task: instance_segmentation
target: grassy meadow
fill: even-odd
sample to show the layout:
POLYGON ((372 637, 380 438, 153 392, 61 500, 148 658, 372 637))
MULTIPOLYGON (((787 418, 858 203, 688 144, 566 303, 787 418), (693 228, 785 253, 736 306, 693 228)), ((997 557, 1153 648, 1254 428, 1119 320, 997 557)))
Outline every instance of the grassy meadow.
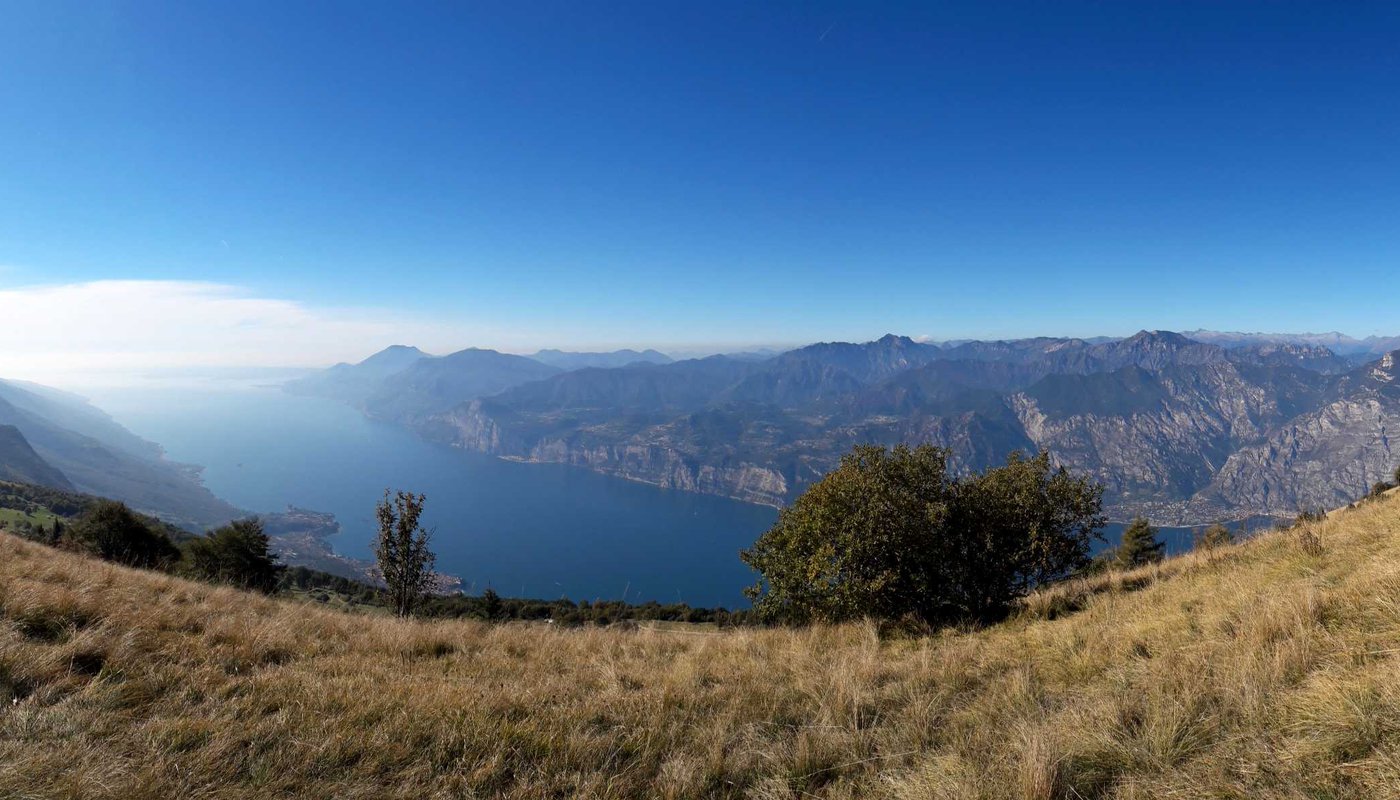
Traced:
POLYGON ((881 638, 875 625, 719 631, 687 626, 564 629, 546 625, 403 621, 264 597, 112 565, 0 535, 0 798, 764 798, 1343 798, 1400 796, 1400 496, 1391 496, 1307 526, 1139 570, 1061 584, 1030 597, 1017 617, 991 628, 914 638, 881 638))

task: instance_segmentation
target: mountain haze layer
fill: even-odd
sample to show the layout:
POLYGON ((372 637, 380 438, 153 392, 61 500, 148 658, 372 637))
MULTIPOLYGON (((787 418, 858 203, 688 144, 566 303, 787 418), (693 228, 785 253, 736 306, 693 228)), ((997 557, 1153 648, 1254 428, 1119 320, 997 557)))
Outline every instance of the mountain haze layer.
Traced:
POLYGON ((0 457, 0 479, 21 481, 61 489, 69 489, 121 500, 138 510, 182 526, 198 528, 228 521, 241 512, 204 488, 197 468, 167 460, 159 446, 131 433, 80 397, 30 383, 0 381, 0 430, 8 430, 0 457))
POLYGON ((33 449, 18 428, 13 425, 0 425, 0 481, 30 484, 45 487, 65 490, 74 488, 71 482, 58 470, 43 460, 33 449))

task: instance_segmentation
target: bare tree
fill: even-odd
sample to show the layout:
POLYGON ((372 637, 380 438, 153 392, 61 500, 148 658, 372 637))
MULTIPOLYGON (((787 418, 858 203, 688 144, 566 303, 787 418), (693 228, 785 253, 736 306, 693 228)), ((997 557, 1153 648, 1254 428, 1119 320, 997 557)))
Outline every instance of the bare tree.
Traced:
POLYGON ((376 514, 379 526, 378 538, 374 549, 380 570, 387 585, 391 608, 401 617, 408 616, 433 587, 435 557, 428 547, 432 532, 420 526, 419 521, 425 501, 425 495, 398 491, 392 495, 387 488, 383 500, 377 505, 376 514))

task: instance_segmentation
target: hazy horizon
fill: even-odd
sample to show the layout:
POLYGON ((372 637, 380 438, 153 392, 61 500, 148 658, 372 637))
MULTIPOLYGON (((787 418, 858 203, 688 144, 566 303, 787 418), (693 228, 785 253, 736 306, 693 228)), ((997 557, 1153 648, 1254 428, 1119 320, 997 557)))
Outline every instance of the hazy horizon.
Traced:
MULTIPOLYGON (((416 347, 430 356, 441 356, 471 348, 488 349, 514 355, 529 356, 549 349, 567 352, 657 351, 677 361, 726 354, 759 354, 772 355, 821 342, 869 343, 886 335, 905 336, 917 342, 941 345, 977 341, 1009 341, 1026 337, 1001 336, 937 338, 894 331, 847 339, 830 338, 782 343, 769 342, 698 345, 670 345, 641 342, 626 344, 575 345, 552 343, 527 347, 492 347, 478 343, 447 344, 435 349, 405 339, 357 346, 344 344, 339 351, 352 354, 335 360, 300 360, 294 363, 261 363, 254 361, 226 364, 212 362, 130 364, 110 367, 104 363, 107 353, 88 353, 76 359, 71 353, 57 358, 51 353, 42 354, 43 363, 66 365, 56 369, 25 369, 26 364, 41 363, 9 352, 0 354, 0 380, 27 381, 78 393, 104 389, 210 386, 223 387, 239 383, 251 386, 270 385, 342 363, 357 363, 387 348, 397 346, 416 347)), ((1239 331, 1223 329, 1161 329, 1183 334, 1204 333, 1243 337, 1275 338, 1294 340, 1337 337, 1359 343, 1375 339, 1388 340, 1400 334, 1358 336, 1342 331, 1239 331)), ((1143 328, 1115 334, 1036 334, 1047 338, 1122 339, 1148 329, 1143 328)))

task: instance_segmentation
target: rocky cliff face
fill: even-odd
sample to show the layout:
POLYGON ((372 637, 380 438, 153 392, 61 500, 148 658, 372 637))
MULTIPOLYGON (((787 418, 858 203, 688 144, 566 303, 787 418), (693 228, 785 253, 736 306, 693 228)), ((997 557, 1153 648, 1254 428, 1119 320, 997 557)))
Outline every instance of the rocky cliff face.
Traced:
POLYGON ((1211 483, 1194 501, 1192 505, 1227 504, 1248 508, 1262 513, 1291 514, 1302 508, 1332 508, 1344 504, 1365 493, 1375 483, 1392 477, 1400 458, 1400 443, 1393 439, 1400 426, 1400 385, 1397 381, 1396 352, 1348 377, 1345 396, 1287 422, 1257 443, 1241 448, 1223 465, 1211 483))
POLYGON ((429 435, 464 448, 519 461, 565 464, 667 488, 724 496, 764 505, 780 506, 789 498, 789 479, 778 468, 745 461, 738 457, 716 460, 714 454, 673 442, 676 437, 658 429, 646 429, 615 443, 606 441, 607 430, 572 431, 570 435, 529 437, 519 430, 508 428, 492 415, 490 405, 477 401, 435 419, 429 435))
POLYGON ((1108 510, 1116 519, 1143 513, 1162 523, 1193 524, 1254 515, 1291 516, 1304 508, 1337 506, 1357 497, 1400 464, 1389 435, 1400 422, 1396 354, 1336 375, 1337 361, 1318 348, 1261 346, 1249 352, 1228 351, 1172 334, 1145 333, 1117 342, 1039 340, 934 348, 891 337, 864 345, 819 345, 759 364, 689 362, 566 374, 460 406, 421 425, 433 439, 507 458, 572 465, 657 485, 779 506, 827 473, 854 444, 928 443, 948 448, 954 471, 979 470, 1002 462, 1011 450, 1047 450, 1058 463, 1104 483, 1108 510))

